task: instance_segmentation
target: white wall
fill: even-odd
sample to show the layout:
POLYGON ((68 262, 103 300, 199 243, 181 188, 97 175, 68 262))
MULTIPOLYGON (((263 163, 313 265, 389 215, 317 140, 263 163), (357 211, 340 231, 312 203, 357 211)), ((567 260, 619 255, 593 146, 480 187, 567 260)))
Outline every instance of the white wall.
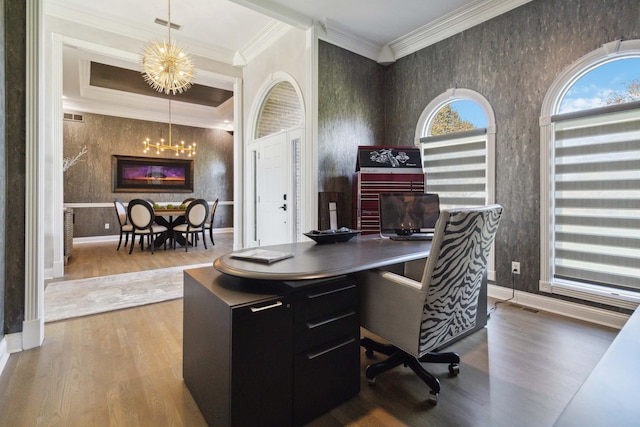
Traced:
MULTIPOLYGON (((282 75, 286 74, 294 80, 302 93, 305 116, 305 135, 302 149, 301 182, 302 215, 301 222, 302 231, 314 228, 317 221, 317 157, 316 153, 317 137, 317 39, 314 28, 305 31, 292 27, 287 33, 244 67, 243 73, 244 137, 244 147, 252 138, 251 131, 255 127, 251 124, 255 119, 266 88, 271 86, 273 80, 282 80, 282 75)), ((238 172, 241 176, 245 176, 242 170, 238 172)), ((246 195, 246 185, 242 192, 246 195)))

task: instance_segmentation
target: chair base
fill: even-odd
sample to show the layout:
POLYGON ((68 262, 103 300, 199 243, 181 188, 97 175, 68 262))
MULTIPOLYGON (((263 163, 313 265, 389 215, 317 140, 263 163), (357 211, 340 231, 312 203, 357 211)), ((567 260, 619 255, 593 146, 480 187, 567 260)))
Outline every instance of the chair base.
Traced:
POLYGON ((449 372, 452 377, 459 373, 459 366, 460 358, 458 354, 453 352, 440 353, 430 352, 419 358, 419 359, 395 346, 390 344, 383 344, 375 341, 367 337, 361 339, 360 345, 366 349, 365 353, 368 357, 372 357, 375 351, 390 357, 380 362, 369 365, 366 369, 366 377, 370 382, 374 382, 377 376, 402 364, 410 368, 430 389, 429 401, 437 404, 437 397, 440 391, 440 384, 439 379, 425 369, 420 363, 449 363, 449 372))

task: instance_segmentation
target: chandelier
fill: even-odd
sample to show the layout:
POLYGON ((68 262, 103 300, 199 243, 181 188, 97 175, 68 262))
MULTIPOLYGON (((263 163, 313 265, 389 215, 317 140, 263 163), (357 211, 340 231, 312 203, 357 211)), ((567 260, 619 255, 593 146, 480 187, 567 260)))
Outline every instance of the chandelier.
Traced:
POLYGON ((182 93, 190 88, 192 84, 193 74, 193 64, 190 56, 173 41, 171 37, 171 19, 170 0, 168 0, 168 18, 167 22, 168 36, 168 42, 164 41, 160 42, 152 42, 143 48, 142 58, 143 74, 146 81, 153 89, 166 94, 170 94, 182 93))
POLYGON ((172 133, 171 100, 169 100, 169 122, 168 145, 163 137, 159 142, 154 143, 153 144, 148 136, 143 142, 144 148, 143 152, 147 153, 152 150, 156 150, 156 154, 160 154, 165 151, 174 151, 177 157, 181 154, 185 154, 189 157, 195 156, 196 152, 196 145, 194 142, 186 147, 184 140, 180 141, 180 143, 172 144, 172 133))

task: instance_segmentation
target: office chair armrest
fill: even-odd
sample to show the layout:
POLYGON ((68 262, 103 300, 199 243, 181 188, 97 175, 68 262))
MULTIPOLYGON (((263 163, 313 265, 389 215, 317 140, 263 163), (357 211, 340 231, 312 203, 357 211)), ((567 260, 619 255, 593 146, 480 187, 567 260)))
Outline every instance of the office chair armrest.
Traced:
POLYGON ((387 271, 378 271, 377 273, 384 279, 390 282, 392 282, 402 286, 408 287, 419 291, 422 287, 422 283, 411 278, 391 272, 387 271))
POLYGON ((373 270, 360 273, 358 277, 361 297, 361 325, 378 336, 392 342, 407 352, 413 354, 417 354, 419 342, 420 328, 425 298, 425 293, 421 290, 422 284, 401 275, 381 270, 373 270))
POLYGON ((426 257, 420 259, 409 261, 404 263, 404 271, 403 275, 406 277, 418 282, 422 282, 423 277, 426 263, 428 258, 426 257))

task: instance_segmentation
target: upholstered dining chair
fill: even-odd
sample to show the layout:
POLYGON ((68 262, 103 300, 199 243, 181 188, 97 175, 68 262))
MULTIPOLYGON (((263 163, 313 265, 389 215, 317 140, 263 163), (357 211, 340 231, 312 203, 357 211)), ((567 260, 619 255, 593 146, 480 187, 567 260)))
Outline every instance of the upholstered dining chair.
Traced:
POLYGON ((195 247, 197 234, 201 233, 205 249, 207 249, 206 241, 204 231, 204 224, 207 218, 209 209, 207 201, 203 199, 197 199, 190 202, 187 206, 185 213, 185 223, 178 225, 173 228, 173 232, 185 234, 185 251, 188 251, 189 241, 189 235, 191 235, 191 242, 195 247))
POLYGON ((210 218, 209 220, 205 222, 204 226, 205 230, 208 230, 210 239, 213 246, 215 243, 213 237, 213 226, 215 213, 220 199, 216 199, 213 203, 211 207, 210 214, 210 218))
MULTIPOLYGON (((168 231, 167 227, 161 225, 155 224, 155 216, 152 204, 143 199, 134 199, 128 203, 128 214, 129 222, 132 226, 132 241, 129 252, 130 255, 133 250, 136 235, 140 235, 140 241, 141 249, 144 250, 144 236, 149 237, 149 245, 153 255, 155 244, 155 238, 160 234, 168 231)), ((166 240, 164 247, 166 250, 166 240)))
POLYGON ((117 248, 117 252, 121 246, 123 235, 125 236, 125 242, 124 246, 126 249, 128 242, 129 236, 133 229, 132 225, 128 223, 127 209, 126 208, 121 200, 115 197, 114 201, 114 205, 118 219, 120 231, 119 242, 117 248))
POLYGON ((425 260, 421 278, 407 277, 408 271, 403 275, 381 270, 372 270, 361 273, 359 277, 361 286, 361 326, 390 343, 382 344, 368 337, 361 338, 361 344, 370 358, 377 351, 390 357, 367 367, 366 376, 371 383, 380 374, 400 365, 410 367, 430 389, 429 400, 436 404, 440 388, 439 380, 424 368, 421 363, 448 363, 450 376, 458 375, 460 358, 456 352, 441 353, 435 352, 474 328, 477 311, 488 309, 478 306, 481 285, 486 273, 487 263, 502 213, 500 204, 482 207, 442 210, 436 226, 429 257, 425 260))

